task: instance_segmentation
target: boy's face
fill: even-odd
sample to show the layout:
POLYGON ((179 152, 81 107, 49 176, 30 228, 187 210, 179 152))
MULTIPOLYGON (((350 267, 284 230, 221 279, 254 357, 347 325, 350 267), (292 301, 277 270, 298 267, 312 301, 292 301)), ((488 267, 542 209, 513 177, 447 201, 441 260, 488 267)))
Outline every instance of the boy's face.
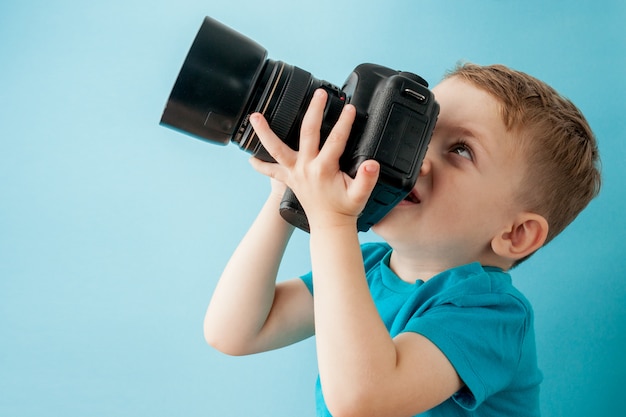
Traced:
POLYGON ((409 200, 403 201, 372 229, 388 242, 396 251, 408 254, 417 261, 423 256, 422 263, 436 264, 445 269, 475 261, 498 266, 490 247, 491 239, 502 231, 513 218, 519 208, 514 197, 523 174, 524 164, 519 152, 514 150, 512 133, 506 131, 496 99, 484 91, 456 76, 445 80, 433 89, 436 98, 440 105, 440 114, 418 179, 409 200))

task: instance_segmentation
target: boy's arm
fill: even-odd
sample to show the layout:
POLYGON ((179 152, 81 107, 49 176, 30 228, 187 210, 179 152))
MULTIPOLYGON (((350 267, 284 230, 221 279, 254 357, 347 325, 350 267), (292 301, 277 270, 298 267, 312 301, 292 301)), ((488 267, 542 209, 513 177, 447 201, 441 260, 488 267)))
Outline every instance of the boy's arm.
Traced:
POLYGON ((279 216, 280 191, 273 191, 254 222, 240 243, 223 271, 206 313, 204 323, 204 331, 206 342, 219 350, 232 355, 250 354, 282 347, 313 335, 313 303, 311 294, 300 279, 295 279, 276 284, 276 278, 280 262, 289 239, 294 229, 279 216))
POLYGON ((340 171, 338 161, 346 142, 355 113, 354 108, 347 106, 320 151, 319 134, 325 99, 324 94, 317 92, 302 123, 299 152, 292 151, 275 136, 261 116, 253 115, 251 121, 262 143, 279 164, 270 164, 254 161, 255 168, 262 173, 285 182, 294 191, 307 214, 311 232, 311 258, 315 291, 314 304, 316 342, 321 382, 326 404, 334 416, 387 416, 414 415, 431 408, 446 400, 462 387, 462 382, 446 356, 429 340, 415 333, 404 333, 392 339, 379 315, 368 289, 357 233, 356 221, 376 182, 379 166, 375 161, 364 161, 353 180, 340 171))
POLYGON ((416 333, 403 333, 392 339, 380 317, 371 297, 365 278, 361 256, 353 225, 348 227, 318 228, 311 230, 311 251, 315 296, 315 325, 319 371, 325 399, 329 409, 335 416, 402 416, 415 415, 432 408, 449 398, 462 387, 462 382, 448 359, 431 341, 416 333))

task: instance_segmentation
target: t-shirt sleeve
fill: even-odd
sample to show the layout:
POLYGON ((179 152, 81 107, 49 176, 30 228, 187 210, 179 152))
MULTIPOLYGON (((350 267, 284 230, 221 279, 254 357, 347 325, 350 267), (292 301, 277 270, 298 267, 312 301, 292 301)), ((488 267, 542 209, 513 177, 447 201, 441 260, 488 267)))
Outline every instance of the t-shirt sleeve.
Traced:
POLYGON ((422 315, 414 316, 407 324, 404 330, 418 333, 426 337, 438 347, 450 361, 466 386, 453 397, 456 402, 465 409, 474 410, 487 398, 510 383, 519 365, 523 341, 528 329, 529 307, 510 294, 497 294, 472 295, 451 300, 426 311, 422 315))
POLYGON ((313 280, 312 273, 311 271, 301 276, 300 277, 300 278, 304 283, 308 289, 311 294, 313 294, 313 280))

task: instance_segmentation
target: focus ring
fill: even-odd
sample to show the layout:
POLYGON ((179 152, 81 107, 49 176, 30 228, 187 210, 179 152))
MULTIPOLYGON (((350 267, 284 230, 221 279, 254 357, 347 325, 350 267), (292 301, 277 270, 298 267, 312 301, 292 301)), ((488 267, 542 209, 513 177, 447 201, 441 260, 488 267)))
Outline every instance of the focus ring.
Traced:
MULTIPOLYGON (((277 106, 270 124, 274 132, 281 140, 285 141, 299 112, 308 90, 312 78, 311 74, 297 67, 292 67, 291 75, 287 83, 277 106)), ((293 145, 297 146, 297 142, 293 145)))
POLYGON ((345 104, 345 97, 341 95, 337 96, 335 91, 331 90, 327 90, 328 94, 328 97, 320 131, 321 140, 324 141, 329 136, 330 132, 338 120, 342 112, 343 108, 345 104))

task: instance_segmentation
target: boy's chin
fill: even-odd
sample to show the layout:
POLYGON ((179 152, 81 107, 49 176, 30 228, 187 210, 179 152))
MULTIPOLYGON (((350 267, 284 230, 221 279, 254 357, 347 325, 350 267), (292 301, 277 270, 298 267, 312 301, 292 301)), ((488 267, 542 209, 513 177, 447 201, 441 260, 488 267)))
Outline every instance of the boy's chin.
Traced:
POLYGON ((390 212, 378 222, 372 226, 370 230, 380 237, 384 239, 393 233, 394 228, 398 226, 393 225, 398 221, 396 220, 393 211, 390 212))
POLYGON ((420 206, 420 204, 408 202, 406 204, 400 203, 378 222, 371 227, 371 230, 377 235, 385 240, 392 240, 396 237, 407 233, 407 228, 415 228, 415 222, 418 222, 421 216, 419 211, 411 210, 420 206))

